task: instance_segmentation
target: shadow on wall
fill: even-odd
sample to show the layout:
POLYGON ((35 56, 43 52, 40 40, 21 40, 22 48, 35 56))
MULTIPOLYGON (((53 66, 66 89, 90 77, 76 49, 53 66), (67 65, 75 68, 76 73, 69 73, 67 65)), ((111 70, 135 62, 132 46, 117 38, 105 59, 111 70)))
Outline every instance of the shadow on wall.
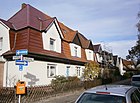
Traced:
POLYGON ((23 76, 26 78, 31 80, 28 82, 28 85, 33 86, 31 85, 35 85, 37 81, 39 81, 39 79, 37 79, 35 75, 32 74, 27 72, 28 73, 23 76))

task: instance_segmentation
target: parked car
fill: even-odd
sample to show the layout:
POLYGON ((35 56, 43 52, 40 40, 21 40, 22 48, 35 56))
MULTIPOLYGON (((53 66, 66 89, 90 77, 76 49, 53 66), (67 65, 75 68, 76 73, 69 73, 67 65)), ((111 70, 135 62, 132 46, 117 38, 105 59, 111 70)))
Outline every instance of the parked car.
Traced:
POLYGON ((140 87, 140 75, 133 75, 131 79, 131 85, 134 86, 140 87))
POLYGON ((140 103, 140 91, 137 87, 124 85, 104 85, 102 86, 94 87, 94 88, 84 91, 78 98, 75 102, 76 103, 140 103))

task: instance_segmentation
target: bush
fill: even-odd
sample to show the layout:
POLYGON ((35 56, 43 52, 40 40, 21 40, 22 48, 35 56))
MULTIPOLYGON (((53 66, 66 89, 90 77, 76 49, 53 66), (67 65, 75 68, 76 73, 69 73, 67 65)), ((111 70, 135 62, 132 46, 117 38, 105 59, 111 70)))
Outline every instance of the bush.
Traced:
POLYGON ((51 82, 52 85, 56 84, 69 82, 76 81, 80 81, 80 79, 75 76, 71 77, 72 76, 67 77, 61 76, 56 76, 55 79, 54 78, 51 82))
POLYGON ((124 72, 123 78, 126 79, 130 78, 131 76, 131 74, 127 72, 125 74, 124 72))

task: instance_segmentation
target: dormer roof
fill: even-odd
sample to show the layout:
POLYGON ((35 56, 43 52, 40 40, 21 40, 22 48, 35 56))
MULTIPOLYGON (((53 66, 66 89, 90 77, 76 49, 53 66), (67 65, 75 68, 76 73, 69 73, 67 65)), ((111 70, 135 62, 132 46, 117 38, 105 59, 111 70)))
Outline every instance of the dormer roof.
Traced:
POLYGON ((97 45, 93 45, 94 51, 100 53, 101 53, 102 50, 101 45, 102 44, 95 44, 97 45))

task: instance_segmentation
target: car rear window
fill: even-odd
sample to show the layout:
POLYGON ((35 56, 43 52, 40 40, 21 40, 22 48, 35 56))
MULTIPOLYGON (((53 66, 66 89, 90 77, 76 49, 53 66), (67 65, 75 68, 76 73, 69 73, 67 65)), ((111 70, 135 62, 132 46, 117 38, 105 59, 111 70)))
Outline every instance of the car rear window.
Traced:
POLYGON ((140 81, 140 77, 132 77, 132 81, 140 81))
POLYGON ((76 103, 126 103, 125 97, 120 96, 108 95, 102 94, 88 93, 84 93, 79 99, 76 103))

